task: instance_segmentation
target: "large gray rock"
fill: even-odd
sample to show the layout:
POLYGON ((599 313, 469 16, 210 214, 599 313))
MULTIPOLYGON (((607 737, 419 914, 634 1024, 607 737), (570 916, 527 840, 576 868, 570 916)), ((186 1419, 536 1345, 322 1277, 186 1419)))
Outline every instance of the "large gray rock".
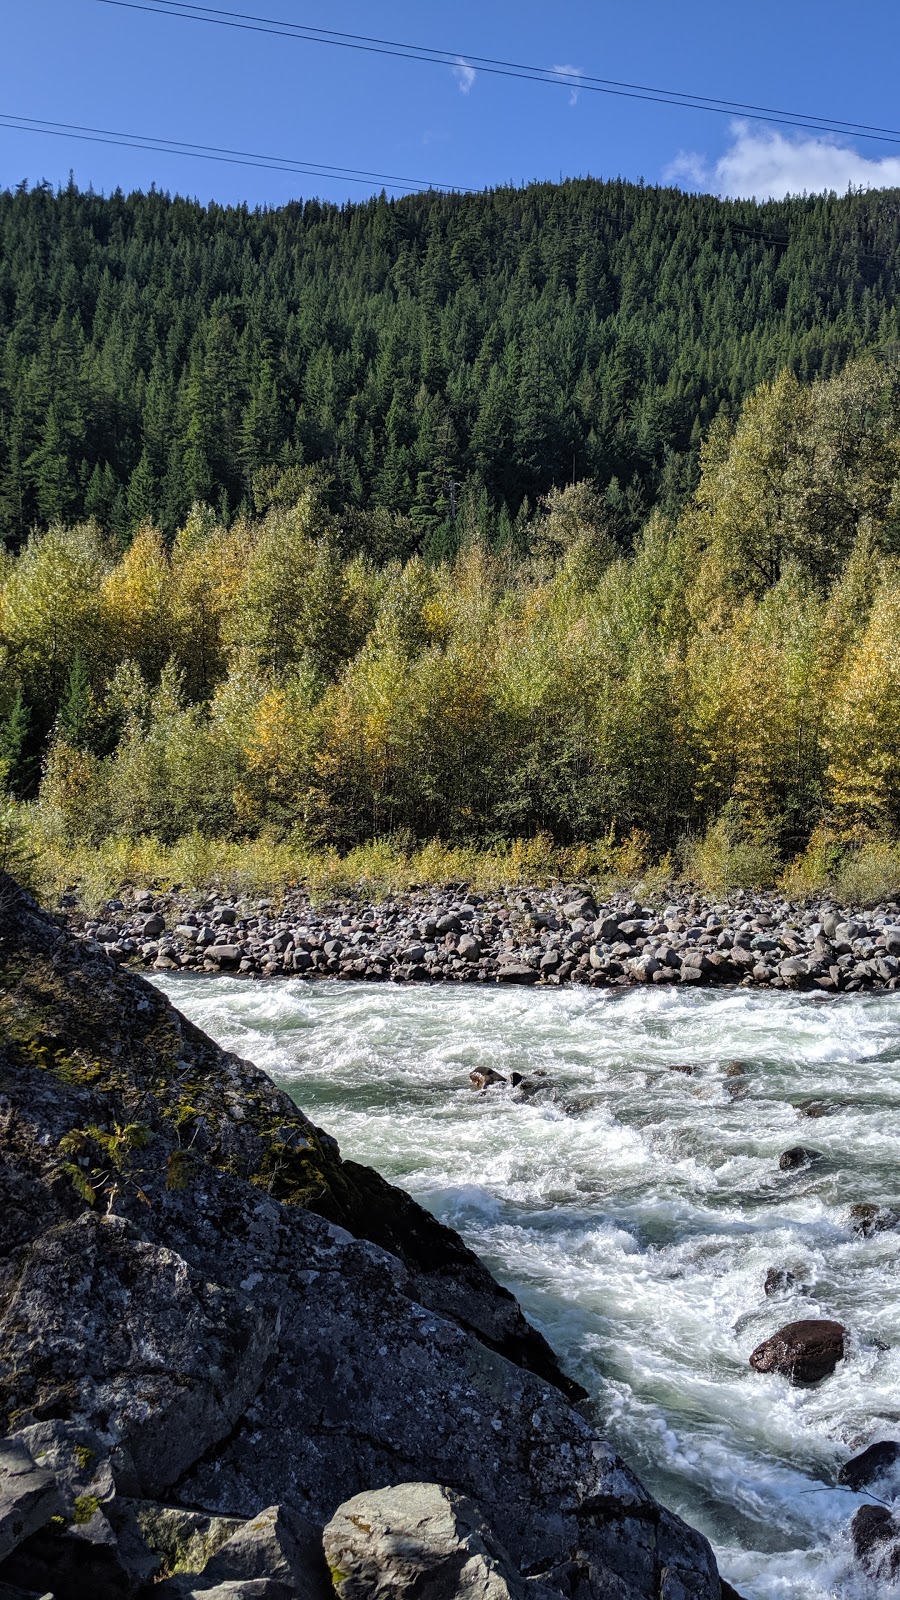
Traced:
POLYGON ((279 1360, 247 1415, 224 1446, 185 1475, 176 1488, 180 1499, 226 1513, 249 1515, 262 1499, 297 1504, 315 1522, 328 1522, 339 1504, 361 1492, 429 1478, 452 1484, 475 1499, 520 1570, 551 1570, 565 1564, 572 1549, 580 1549, 586 1596, 657 1597, 660 1561, 670 1570, 670 1595, 678 1595, 677 1580, 692 1600, 719 1600, 718 1577, 706 1542, 655 1503, 611 1449, 556 1390, 488 1349, 455 1324, 412 1301, 409 1281, 398 1262, 369 1245, 337 1236, 317 1242, 302 1214, 291 1220, 293 1270, 283 1310, 279 1360))
POLYGON ((63 1406, 102 1429, 107 1447, 126 1445, 140 1492, 153 1495, 165 1489, 204 1451, 227 1435, 256 1391, 273 1346, 274 1319, 237 1290, 210 1282, 174 1251, 143 1238, 128 1219, 89 1212, 49 1230, 34 1243, 5 1314, 4 1359, 17 1370, 20 1403, 63 1406))
POLYGON ((474 1502, 447 1488, 431 1483, 411 1483, 357 1496, 340 1507, 324 1531, 323 1543, 334 1588, 340 1600, 417 1600, 426 1593, 430 1600, 524 1600, 524 1587, 507 1554, 497 1542, 474 1502))
POLYGON ((37 1466, 22 1443, 8 1439, 0 1440, 0 1563, 4 1560, 15 1547, 62 1511, 62 1503, 53 1474, 37 1466))
MULTIPOLYGON (((231 1585, 245 1586, 267 1582, 279 1600, 333 1600, 327 1569, 323 1557, 319 1530, 288 1506, 274 1506, 265 1509, 237 1529, 229 1539, 218 1547, 198 1573, 173 1579, 155 1587, 153 1594, 160 1600, 192 1600, 196 1596, 231 1592, 231 1585)), ((238 1592, 254 1594, 257 1590, 242 1588, 238 1592)))

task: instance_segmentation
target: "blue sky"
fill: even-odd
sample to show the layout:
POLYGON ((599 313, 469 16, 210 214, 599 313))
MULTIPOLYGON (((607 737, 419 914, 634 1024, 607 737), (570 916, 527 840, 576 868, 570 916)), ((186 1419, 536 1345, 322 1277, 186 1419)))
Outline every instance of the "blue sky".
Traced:
MULTIPOLYGON (((97 0, 21 0, 5 9, 0 77, 0 107, 6 113, 264 153, 466 187, 584 174, 674 182, 724 193, 780 193, 856 184, 900 185, 900 141, 878 143, 797 132, 703 113, 506 79, 114 8, 97 0)), ((229 9, 451 49, 454 53, 493 56, 872 124, 899 127, 900 6, 893 0, 758 0, 751 6, 703 0, 510 4, 460 0, 453 6, 393 0, 374 6, 358 0, 219 0, 229 9)), ((69 177, 100 190, 159 187, 209 200, 277 204, 302 194, 357 199, 381 185, 334 178, 306 178, 18 131, 0 128, 0 185, 69 177)))

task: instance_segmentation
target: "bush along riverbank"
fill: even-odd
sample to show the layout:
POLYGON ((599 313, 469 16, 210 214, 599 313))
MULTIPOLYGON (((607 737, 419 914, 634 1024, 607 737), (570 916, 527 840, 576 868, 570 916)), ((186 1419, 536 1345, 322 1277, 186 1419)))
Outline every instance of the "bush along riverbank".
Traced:
POLYGON ((301 889, 288 891, 277 905, 273 901, 136 891, 110 901, 100 918, 85 918, 72 896, 64 897, 63 910, 74 933, 115 960, 158 971, 223 972, 250 977, 324 978, 407 983, 443 982, 557 986, 575 983, 610 989, 637 984, 697 986, 719 984, 835 993, 900 990, 900 906, 895 901, 853 914, 824 900, 804 906, 774 896, 741 894, 724 903, 684 892, 655 907, 621 895, 603 900, 585 883, 547 889, 509 889, 506 893, 479 894, 460 884, 439 890, 412 890, 371 903, 360 893, 317 906, 301 889))

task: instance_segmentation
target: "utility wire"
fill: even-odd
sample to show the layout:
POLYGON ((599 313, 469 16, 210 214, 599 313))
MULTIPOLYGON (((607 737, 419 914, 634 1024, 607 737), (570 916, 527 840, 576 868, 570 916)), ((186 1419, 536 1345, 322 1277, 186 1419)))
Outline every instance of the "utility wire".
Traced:
POLYGON ((594 76, 572 68, 543 68, 521 63, 373 36, 368 36, 218 8, 188 0, 150 0, 153 9, 163 2, 171 12, 199 13, 224 18, 232 18, 284 27, 301 34, 353 41, 359 44, 388 46, 399 50, 420 52, 437 59, 436 64, 450 65, 478 64, 544 74, 545 81, 577 87, 592 84, 662 95, 734 111, 753 111, 819 123, 833 123, 836 129, 864 131, 874 134, 900 135, 900 130, 836 119, 813 113, 797 112, 751 103, 731 101, 720 97, 707 97, 694 92, 679 91, 594 76))
POLYGON ((475 192, 470 189, 458 190, 449 184, 317 163, 166 139, 160 136, 151 136, 49 121, 0 112, 0 126, 27 132, 146 150, 228 164, 247 166, 305 176, 317 176, 368 185, 374 180, 381 181, 385 187, 403 192, 416 192, 426 187, 447 192, 475 192))
POLYGON ((531 65, 368 36, 345 33, 318 27, 173 0, 165 0, 165 4, 146 3, 142 0, 98 0, 101 4, 189 21, 388 56, 452 68, 473 67, 484 73, 582 91, 731 116, 738 114, 751 120, 782 125, 818 132, 846 135, 882 143, 900 144, 900 130, 695 94, 531 65))

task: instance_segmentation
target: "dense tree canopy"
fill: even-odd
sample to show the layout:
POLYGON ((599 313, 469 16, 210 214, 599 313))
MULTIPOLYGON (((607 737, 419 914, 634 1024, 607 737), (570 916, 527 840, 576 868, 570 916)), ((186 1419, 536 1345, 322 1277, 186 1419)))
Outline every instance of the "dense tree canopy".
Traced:
MULTIPOLYGON (((475 518, 494 544, 517 543, 519 507, 573 481, 589 480, 603 498, 606 531, 629 542, 653 503, 674 512, 695 486, 699 443, 720 413, 734 416, 746 394, 784 369, 801 381, 834 374, 866 347, 890 351, 900 339, 900 193, 887 191, 756 204, 615 182, 577 181, 467 195, 424 194, 339 207, 311 201, 271 211, 205 206, 157 193, 110 196, 39 188, 0 194, 0 536, 18 546, 32 527, 91 518, 122 542, 147 519, 171 539, 196 503, 210 505, 221 522, 268 508, 292 472, 321 465, 329 507, 342 513, 345 547, 384 557, 451 554, 462 524, 475 518)), ((842 508, 821 506, 825 542, 846 537, 842 508)), ((854 451, 822 418, 816 452, 854 451)), ((778 550, 757 553, 761 582, 790 550, 778 536, 778 550)), ((787 387, 766 404, 792 405, 787 387)))
POLYGON ((35 533, 0 569, 0 784, 26 800, 66 839, 149 834, 170 842, 194 831, 237 840, 269 831, 344 846, 382 834, 487 841, 545 833, 562 842, 641 836, 658 852, 713 824, 794 853, 820 824, 844 839, 900 834, 900 368, 872 355, 807 386, 785 372, 750 395, 734 423, 713 428, 701 454, 700 485, 678 517, 653 510, 627 553, 608 535, 599 489, 586 482, 551 491, 519 528, 520 548, 495 549, 476 530, 449 560, 380 561, 341 549, 343 524, 314 484, 301 485, 293 502, 226 524, 196 507, 170 542, 145 521, 124 551, 92 521, 35 533))

